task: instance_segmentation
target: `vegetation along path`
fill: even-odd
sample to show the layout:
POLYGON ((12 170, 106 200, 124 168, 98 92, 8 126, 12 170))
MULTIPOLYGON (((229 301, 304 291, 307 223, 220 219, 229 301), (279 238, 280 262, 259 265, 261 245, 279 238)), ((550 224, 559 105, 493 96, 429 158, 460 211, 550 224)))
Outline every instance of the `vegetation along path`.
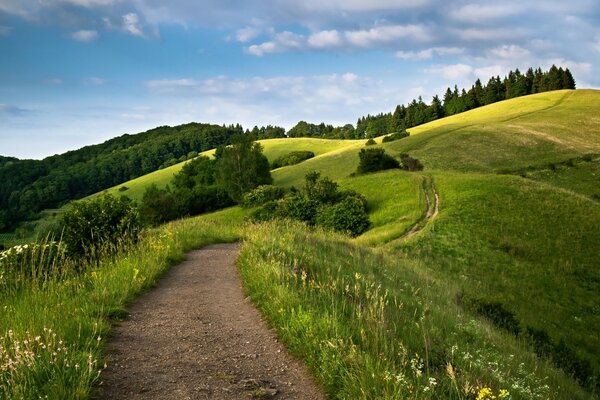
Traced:
POLYGON ((239 244, 219 244, 189 253, 186 261, 170 270, 155 289, 141 297, 131 308, 129 317, 115 328, 115 334, 108 347, 107 368, 103 374, 97 398, 116 399, 232 399, 254 398, 295 399, 324 399, 321 391, 311 379, 302 363, 288 355, 256 310, 243 295, 241 283, 234 264, 239 248, 239 244))

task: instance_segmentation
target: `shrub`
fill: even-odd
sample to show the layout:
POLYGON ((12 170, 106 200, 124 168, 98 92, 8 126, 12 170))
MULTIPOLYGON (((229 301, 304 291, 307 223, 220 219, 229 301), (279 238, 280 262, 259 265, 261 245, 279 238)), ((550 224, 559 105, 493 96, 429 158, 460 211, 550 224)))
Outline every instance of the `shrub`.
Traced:
POLYGON ((400 157, 402 165, 402 169, 409 171, 419 171, 423 170, 424 167, 422 163, 417 159, 411 157, 407 154, 404 153, 400 155, 400 157))
POLYGON ((390 169, 399 168, 399 162, 392 157, 386 154, 384 149, 378 148, 371 148, 369 149, 361 149, 359 153, 359 165, 357 169, 357 174, 361 174, 383 170, 390 169))
POLYGON ((62 218, 63 230, 63 236, 62 240, 66 247, 69 254, 75 256, 82 256, 90 259, 103 250, 112 250, 124 242, 136 240, 140 230, 140 226, 138 210, 130 200, 126 197, 117 198, 109 194, 105 194, 91 200, 76 202, 64 213, 62 218))
POLYGON ((367 146, 376 145, 377 144, 373 138, 369 138, 365 144, 365 146, 367 146))
POLYGON ((310 225, 314 225, 316 221, 316 216, 319 203, 300 194, 295 196, 284 199, 279 205, 278 214, 284 217, 301 221, 306 222, 310 225))
POLYGON ((151 184, 144 192, 139 211, 141 219, 145 224, 153 226, 176 218, 178 214, 176 200, 168 187, 165 189, 159 189, 155 184, 151 184))
POLYGON ((387 135, 382 139, 382 143, 390 142, 393 141, 401 139, 409 136, 409 134, 405 129, 404 131, 398 132, 393 133, 389 135, 387 135))
POLYGON ((281 199, 284 196, 285 192, 283 188, 272 185, 262 185, 246 193, 243 197, 241 203, 242 207, 254 207, 262 205, 266 203, 281 199))
POLYGON ((347 233, 353 236, 357 236, 366 231, 370 227, 370 222, 362 199, 354 196, 347 196, 337 204, 321 207, 318 212, 316 219, 316 224, 320 226, 340 232, 347 233))
POLYGON ((469 305, 473 311, 487 319, 496 326, 509 332, 516 336, 518 336, 521 330, 520 325, 513 312, 507 310, 500 302, 481 300, 483 299, 472 299, 469 305))
POLYGON ((301 162, 314 157, 315 156, 314 152, 308 151, 293 151, 278 158, 271 163, 271 168, 274 169, 286 166, 293 165, 297 164, 301 162))

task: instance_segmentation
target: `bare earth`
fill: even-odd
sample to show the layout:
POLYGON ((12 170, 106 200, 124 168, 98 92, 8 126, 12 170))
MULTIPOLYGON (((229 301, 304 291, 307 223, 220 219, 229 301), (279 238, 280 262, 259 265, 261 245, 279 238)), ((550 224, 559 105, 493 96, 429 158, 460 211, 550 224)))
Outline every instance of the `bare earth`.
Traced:
POLYGON ((272 399, 325 399, 321 389, 311 380, 304 365, 289 355, 244 295, 234 262, 239 250, 239 244, 220 244, 189 253, 186 261, 170 270, 155 289, 139 298, 131 307, 129 317, 115 328, 114 335, 108 346, 107 359, 108 367, 103 373, 96 399, 246 399, 251 398, 272 399))

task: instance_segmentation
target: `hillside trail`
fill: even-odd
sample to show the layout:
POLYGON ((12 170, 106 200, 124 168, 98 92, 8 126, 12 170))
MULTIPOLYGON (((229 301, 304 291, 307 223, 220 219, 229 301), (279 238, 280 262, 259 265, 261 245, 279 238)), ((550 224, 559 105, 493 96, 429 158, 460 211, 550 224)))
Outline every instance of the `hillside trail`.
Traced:
POLYGON ((107 367, 103 372, 95 399, 247 399, 251 398, 270 399, 325 399, 322 391, 311 379, 305 366, 298 360, 289 355, 243 293, 241 282, 234 263, 239 251, 239 244, 221 244, 190 252, 184 262, 172 268, 161 280, 156 288, 140 297, 130 308, 130 315, 115 327, 113 336, 107 347, 107 367))
POLYGON ((423 190, 426 202, 426 211, 422 218, 417 221, 413 226, 395 241, 408 239, 420 233, 424 229, 426 225, 433 221, 437 216, 439 212, 439 196, 437 192, 432 177, 425 177, 423 183, 423 190))

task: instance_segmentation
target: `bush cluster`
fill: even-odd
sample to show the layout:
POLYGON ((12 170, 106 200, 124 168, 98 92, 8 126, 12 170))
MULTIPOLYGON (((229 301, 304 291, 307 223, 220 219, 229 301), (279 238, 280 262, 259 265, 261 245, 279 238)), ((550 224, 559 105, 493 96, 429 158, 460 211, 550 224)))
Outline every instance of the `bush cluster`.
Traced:
POLYGON ((255 207, 263 205, 268 202, 276 201, 284 197, 285 193, 284 189, 280 187, 272 185, 262 185, 244 194, 244 195, 240 204, 243 207, 249 208, 250 207, 255 207))
POLYGON ((274 169, 286 166, 294 165, 311 158, 315 157, 314 152, 310 151, 294 151, 277 158, 273 161, 271 165, 271 169, 274 169))
POLYGON ((370 148, 368 149, 361 149, 359 153, 359 164, 356 173, 361 174, 389 169, 399 168, 400 166, 397 160, 385 153, 385 150, 381 148, 370 148))
POLYGON ((264 205, 253 212, 251 218, 256 221, 263 221, 278 218, 287 218, 301 221, 306 223, 310 226, 319 226, 336 231, 346 233, 352 236, 356 236, 366 231, 371 226, 366 210, 366 199, 361 195, 352 191, 340 191, 336 182, 326 177, 321 178, 319 172, 312 172, 306 175, 304 189, 289 193, 286 197, 273 201, 267 201, 264 205))
POLYGON ((404 153, 400 155, 401 165, 402 163, 402 169, 409 171, 419 171, 423 170, 424 166, 423 165, 418 159, 414 158, 413 158, 407 154, 404 153))
POLYGON ((63 231, 62 241, 71 256, 82 257, 92 259, 102 252, 113 250, 125 242, 136 241, 140 230, 140 223, 138 211, 134 204, 126 197, 116 198, 108 193, 90 200, 73 203, 63 215, 62 219, 63 231))
POLYGON ((387 135, 382 139, 382 143, 390 142, 393 141, 401 139, 409 136, 409 133, 405 130, 403 130, 403 131, 391 133, 392 134, 387 135))

